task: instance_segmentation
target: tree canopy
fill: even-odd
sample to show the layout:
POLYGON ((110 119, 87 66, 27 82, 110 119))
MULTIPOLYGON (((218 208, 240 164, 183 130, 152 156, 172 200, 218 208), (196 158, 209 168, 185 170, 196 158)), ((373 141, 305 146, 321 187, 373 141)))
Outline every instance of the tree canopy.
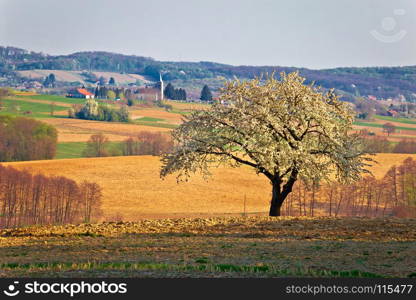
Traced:
POLYGON ((48 75, 45 79, 43 83, 44 87, 48 88, 51 87, 55 87, 56 79, 54 74, 52 73, 48 75))
POLYGON ((163 156, 162 177, 176 172, 178 181, 187 180, 192 173, 199 172, 206 176, 210 175, 209 167, 223 164, 235 167, 246 165, 251 167, 259 174, 265 175, 272 183, 272 198, 270 208, 270 216, 280 216, 280 208, 295 183, 299 179, 315 182, 334 178, 344 182, 358 180, 371 159, 365 156, 365 148, 359 135, 349 134, 354 118, 354 114, 346 103, 341 102, 333 91, 325 92, 313 85, 305 85, 305 80, 297 72, 288 74, 282 73, 280 81, 272 75, 262 80, 258 78, 248 81, 235 80, 227 83, 221 91, 220 102, 213 105, 209 110, 197 111, 186 117, 185 122, 172 132, 176 147, 172 153, 163 156))
POLYGON ((383 125, 383 131, 387 133, 388 135, 388 136, 396 131, 396 126, 393 124, 389 122, 384 124, 383 125))
POLYGON ((168 83, 164 90, 164 97, 168 99, 175 100, 186 100, 187 96, 185 89, 179 88, 180 89, 176 89, 171 83, 168 83))
POLYGON ((29 118, 9 116, 10 115, 0 116, 0 162, 52 159, 55 155, 57 142, 57 130, 52 126, 37 120, 29 118))
POLYGON ((104 104, 100 105, 97 101, 91 98, 86 100, 85 104, 82 106, 75 106, 70 110, 68 115, 71 117, 75 117, 80 119, 93 120, 113 122, 130 122, 129 112, 126 106, 121 106, 120 109, 116 109, 104 104))
POLYGON ((200 100, 205 101, 212 101, 212 94, 210 88, 206 85, 204 85, 203 89, 202 87, 201 93, 200 100))
POLYGON ((110 85, 114 85, 112 86, 116 85, 116 81, 115 81, 114 77, 110 77, 108 85, 109 84, 110 85))

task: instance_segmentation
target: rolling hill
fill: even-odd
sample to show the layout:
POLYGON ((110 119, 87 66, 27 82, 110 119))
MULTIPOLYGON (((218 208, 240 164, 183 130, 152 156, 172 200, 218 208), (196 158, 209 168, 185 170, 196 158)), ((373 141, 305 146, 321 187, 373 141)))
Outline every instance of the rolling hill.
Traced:
MULTIPOLYGON (((51 70, 68 71, 75 76, 80 72, 109 72, 124 74, 134 78, 134 74, 147 76, 156 80, 159 76, 159 72, 163 71, 163 76, 166 81, 179 80, 186 81, 200 79, 218 79, 238 77, 243 78, 251 78, 266 73, 299 71, 301 75, 307 78, 309 82, 315 82, 325 88, 335 88, 348 99, 353 97, 373 95, 379 98, 397 98, 403 96, 409 101, 416 101, 416 66, 401 67, 340 68, 321 70, 279 66, 235 66, 211 62, 178 62, 158 61, 147 57, 126 55, 104 52, 81 52, 68 55, 60 55, 56 56, 39 53, 13 47, 0 47, 0 84, 5 85, 17 84, 23 80, 27 80, 27 76, 31 74, 23 71, 30 71, 45 74, 38 70, 51 70)), ((65 81, 74 79, 66 79, 64 75, 60 77, 65 81)))
MULTIPOLYGON (((34 70, 17 71, 16 73, 21 76, 26 78, 37 79, 42 81, 45 77, 52 73, 53 73, 58 81, 71 83, 72 82, 78 82, 81 84, 87 84, 87 77, 83 76, 83 72, 79 71, 55 70, 38 69, 34 70)), ((107 79, 107 80, 112 77, 116 80, 116 82, 122 85, 127 85, 131 83, 135 83, 138 81, 145 83, 150 81, 143 76, 138 74, 132 74, 112 72, 97 71, 89 73, 98 78, 103 77, 107 79)))

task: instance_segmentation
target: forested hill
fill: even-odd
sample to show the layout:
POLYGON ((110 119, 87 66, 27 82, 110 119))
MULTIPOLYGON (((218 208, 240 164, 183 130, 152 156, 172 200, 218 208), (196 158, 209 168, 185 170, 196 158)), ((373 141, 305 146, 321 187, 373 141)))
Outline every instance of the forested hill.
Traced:
POLYGON ((352 96, 364 96, 373 95, 379 98, 394 98, 403 95, 408 101, 416 101, 416 66, 401 67, 340 68, 320 70, 315 70, 300 68, 273 66, 235 66, 211 62, 172 62, 158 61, 148 57, 126 55, 104 52, 80 52, 68 55, 53 56, 12 47, 0 47, 0 75, 7 74, 10 78, 14 71, 39 69, 76 71, 81 70, 135 73, 150 76, 157 79, 161 70, 165 80, 171 80, 180 79, 184 80, 222 77, 229 78, 236 76, 240 78, 252 78, 261 74, 274 72, 278 73, 282 71, 289 72, 297 70, 310 81, 314 81, 325 88, 335 88, 352 96))

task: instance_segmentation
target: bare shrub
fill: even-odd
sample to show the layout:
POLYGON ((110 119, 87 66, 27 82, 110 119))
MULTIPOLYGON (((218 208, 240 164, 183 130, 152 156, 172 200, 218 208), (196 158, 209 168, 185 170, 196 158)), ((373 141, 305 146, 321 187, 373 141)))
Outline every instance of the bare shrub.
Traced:
POLYGON ((122 146, 123 150, 123 155, 150 155, 159 156, 171 152, 173 148, 173 142, 170 136, 159 132, 156 133, 144 131, 139 133, 136 137, 131 137, 125 140, 122 146))
POLYGON ((87 146, 83 154, 87 157, 104 157, 109 156, 108 145, 109 147, 109 141, 107 137, 101 133, 97 134, 91 135, 90 139, 87 142, 87 146))

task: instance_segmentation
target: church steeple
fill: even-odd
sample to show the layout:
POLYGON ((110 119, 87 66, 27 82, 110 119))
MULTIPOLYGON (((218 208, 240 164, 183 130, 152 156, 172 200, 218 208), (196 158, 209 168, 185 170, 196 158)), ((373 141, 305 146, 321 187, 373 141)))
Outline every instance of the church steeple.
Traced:
POLYGON ((163 101, 164 99, 164 85, 161 73, 159 73, 160 77, 160 100, 163 101))

